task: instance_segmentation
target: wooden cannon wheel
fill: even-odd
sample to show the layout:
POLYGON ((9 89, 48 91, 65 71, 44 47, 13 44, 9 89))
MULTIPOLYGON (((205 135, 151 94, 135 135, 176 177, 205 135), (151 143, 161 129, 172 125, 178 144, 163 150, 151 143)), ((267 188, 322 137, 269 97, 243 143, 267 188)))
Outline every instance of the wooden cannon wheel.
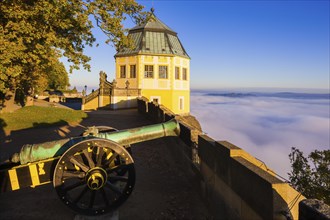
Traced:
POLYGON ((122 204, 129 196, 133 189, 135 181, 135 172, 133 160, 125 148, 112 141, 104 139, 90 139, 81 142, 73 146, 62 155, 57 164, 54 171, 53 184, 60 198, 64 203, 75 211, 82 214, 89 215, 96 215, 103 214, 112 210, 122 204))

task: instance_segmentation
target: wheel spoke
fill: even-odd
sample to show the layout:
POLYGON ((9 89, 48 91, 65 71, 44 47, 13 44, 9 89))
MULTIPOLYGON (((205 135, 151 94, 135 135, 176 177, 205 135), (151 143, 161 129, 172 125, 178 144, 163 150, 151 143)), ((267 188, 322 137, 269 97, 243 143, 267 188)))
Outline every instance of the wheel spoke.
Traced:
POLYGON ((74 171, 65 171, 64 170, 63 175, 62 177, 66 179, 73 178, 77 178, 81 179, 85 177, 85 173, 84 172, 74 171))
POLYGON ((85 186, 85 187, 74 201, 74 203, 76 203, 81 200, 81 198, 85 195, 88 190, 88 186, 85 186))
POLYGON ((108 181, 106 183, 107 188, 108 187, 113 191, 118 194, 122 194, 122 192, 119 187, 113 184, 108 181))
POLYGON ((95 200, 95 197, 96 191, 92 190, 91 194, 92 192, 89 205, 90 210, 92 208, 95 200))
POLYGON ((89 169, 89 167, 88 167, 84 164, 80 162, 76 159, 75 160, 74 156, 71 156, 70 160, 69 158, 69 161, 80 168, 85 172, 87 172, 89 169))
POLYGON ((107 173, 117 172, 116 173, 118 174, 120 171, 121 175, 122 175, 127 172, 127 171, 129 167, 129 165, 125 164, 120 164, 120 165, 113 167, 112 167, 108 169, 106 169, 107 173))
POLYGON ((109 165, 118 155, 116 152, 113 152, 113 154, 102 167, 105 168, 107 168, 109 165))
POLYGON ((63 191, 67 192, 71 190, 80 186, 84 185, 86 183, 84 181, 80 181, 78 182, 73 184, 65 187, 64 186, 63 191))
POLYGON ((91 156, 88 151, 88 149, 84 149, 86 150, 83 150, 84 155, 86 158, 88 162, 89 166, 91 169, 95 167, 95 165, 94 161, 93 161, 91 156))
POLYGON ((98 147, 97 153, 96 158, 97 156, 97 161, 96 159, 97 165, 95 166, 99 166, 97 167, 101 166, 103 160, 103 156, 105 152, 104 151, 101 147, 98 147))

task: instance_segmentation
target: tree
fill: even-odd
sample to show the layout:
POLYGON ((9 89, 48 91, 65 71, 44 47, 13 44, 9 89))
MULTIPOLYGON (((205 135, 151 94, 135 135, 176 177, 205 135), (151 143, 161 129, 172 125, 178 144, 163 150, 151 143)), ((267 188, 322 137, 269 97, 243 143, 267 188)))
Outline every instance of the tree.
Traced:
POLYGON ((290 160, 292 169, 291 173, 289 173, 289 177, 291 185, 308 198, 314 198, 322 200, 326 203, 330 205, 330 150, 325 150, 321 151, 315 150, 309 154, 308 158, 305 158, 302 152, 298 149, 292 148, 291 152, 289 155, 290 160))
POLYGON ((73 93, 77 93, 78 91, 75 85, 74 88, 70 91, 73 93))
MULTIPOLYGON (((59 62, 59 58, 63 56, 67 58, 71 65, 70 72, 74 69, 79 69, 81 66, 87 70, 91 69, 89 65, 90 57, 84 54, 84 50, 85 46, 94 46, 96 40, 92 32, 94 24, 102 30, 109 38, 106 43, 113 42, 116 48, 130 46, 130 41, 126 36, 127 30, 123 28, 122 21, 129 17, 138 23, 142 21, 146 15, 140 11, 144 8, 133 0, 123 0, 119 1, 115 0, 2 0, 0 6, 0 93, 14 92, 18 89, 28 94, 34 86, 43 78, 47 78, 48 80, 54 76, 61 76, 65 74, 59 62), (54 71, 50 75, 49 71, 50 69, 54 71)), ((57 82, 50 80, 55 83, 53 86, 57 87, 57 82)))
POLYGON ((53 66, 47 70, 45 74, 47 75, 48 81, 48 89, 55 90, 65 90, 69 84, 69 79, 68 74, 62 62, 58 62, 55 66, 53 66))
POLYGON ((45 73, 39 74, 38 78, 33 86, 34 93, 39 94, 48 89, 49 90, 65 90, 69 84, 69 79, 68 74, 62 62, 57 62, 59 63, 55 63, 52 67, 46 68, 45 73))

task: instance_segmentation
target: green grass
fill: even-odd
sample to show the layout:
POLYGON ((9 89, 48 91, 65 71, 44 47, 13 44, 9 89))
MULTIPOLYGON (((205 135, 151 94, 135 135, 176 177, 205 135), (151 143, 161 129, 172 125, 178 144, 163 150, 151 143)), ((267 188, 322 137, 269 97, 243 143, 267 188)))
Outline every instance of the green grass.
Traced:
POLYGON ((87 117, 87 114, 82 111, 78 111, 69 109, 50 107, 28 106, 30 107, 25 107, 18 110, 12 113, 4 113, 0 114, 0 125, 5 131, 9 131, 18 130, 36 127, 49 127, 49 126, 66 124, 81 123, 82 119, 87 117))

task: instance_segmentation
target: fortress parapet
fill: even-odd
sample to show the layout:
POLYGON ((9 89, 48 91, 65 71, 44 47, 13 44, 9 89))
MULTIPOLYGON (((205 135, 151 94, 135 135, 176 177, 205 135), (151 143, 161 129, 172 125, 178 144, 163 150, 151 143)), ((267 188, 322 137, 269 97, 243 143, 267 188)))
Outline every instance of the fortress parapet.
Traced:
POLYGON ((330 220, 330 207, 323 203, 323 210, 318 210, 310 205, 305 205, 306 198, 299 192, 294 189, 286 182, 281 179, 261 161, 257 159, 242 149, 226 141, 217 141, 204 134, 193 124, 189 123, 189 120, 184 120, 185 116, 176 116, 161 105, 149 102, 144 99, 138 99, 138 111, 158 122, 176 117, 179 121, 180 127, 180 138, 185 144, 181 145, 182 160, 188 160, 193 169, 200 178, 200 183, 203 195, 213 212, 215 219, 305 219, 313 219, 316 215, 319 219, 330 220), (179 118, 183 117, 183 121, 179 118), (315 216, 310 218, 307 216, 315 216))

